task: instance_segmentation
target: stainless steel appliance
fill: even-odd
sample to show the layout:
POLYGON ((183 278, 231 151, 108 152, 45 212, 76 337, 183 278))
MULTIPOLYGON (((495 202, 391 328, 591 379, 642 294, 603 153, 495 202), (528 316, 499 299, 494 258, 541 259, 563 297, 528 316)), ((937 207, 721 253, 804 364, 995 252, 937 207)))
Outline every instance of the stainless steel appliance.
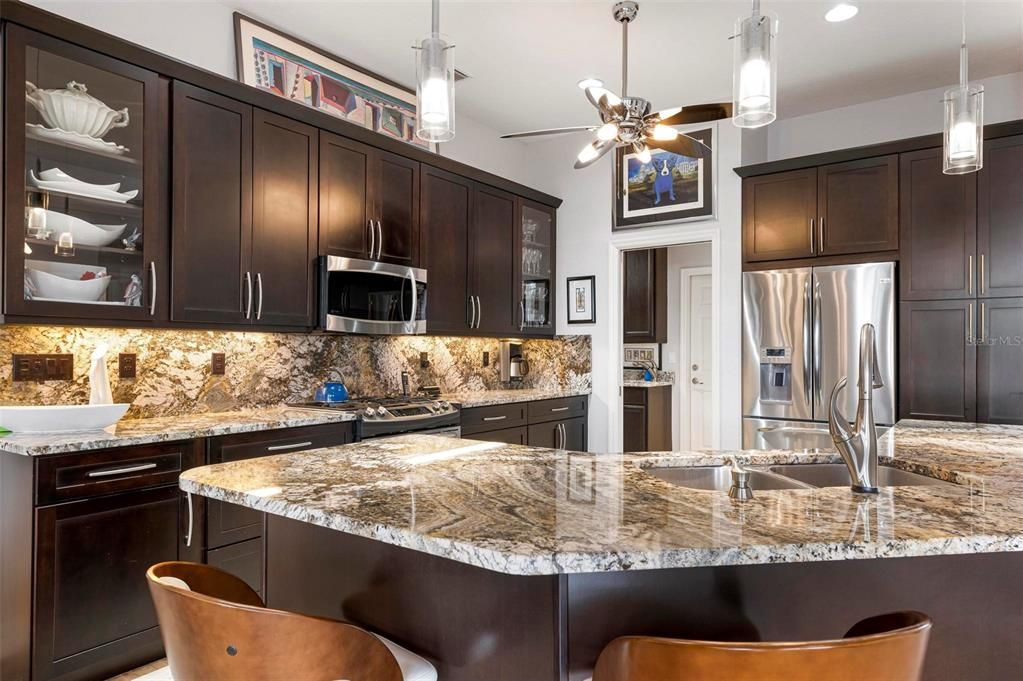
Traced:
POLYGON ((319 261, 320 283, 320 325, 324 330, 379 335, 420 334, 426 333, 427 271, 419 268, 334 256, 321 256, 319 261))
MULTIPOLYGON (((886 426, 895 422, 895 265, 891 262, 748 272, 743 274, 743 358, 742 363, 743 447, 755 449, 834 449, 828 430, 828 401, 832 389, 842 377, 854 375, 858 366, 859 332, 864 322, 875 325, 878 368, 885 387, 875 391, 873 407, 877 425, 886 426)), ((855 412, 857 397, 854 391, 845 391, 838 405, 844 414, 855 412)))
POLYGON ((500 356, 500 381, 507 383, 520 383, 529 371, 529 365, 522 353, 522 344, 514 341, 501 341, 499 346, 500 356))
POLYGON ((460 437, 460 412, 458 407, 445 401, 428 398, 408 397, 390 398, 368 398, 343 402, 308 402, 294 403, 293 406, 331 410, 356 414, 358 418, 356 430, 360 440, 411 433, 444 435, 452 437, 460 437))

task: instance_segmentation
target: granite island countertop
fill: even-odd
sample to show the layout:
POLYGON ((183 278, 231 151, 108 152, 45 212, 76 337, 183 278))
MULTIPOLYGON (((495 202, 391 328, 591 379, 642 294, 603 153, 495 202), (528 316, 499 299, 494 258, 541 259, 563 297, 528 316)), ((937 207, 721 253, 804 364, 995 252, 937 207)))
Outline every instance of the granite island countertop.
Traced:
POLYGON ((53 433, 0 433, 0 452, 31 456, 39 456, 156 443, 249 432, 335 423, 355 420, 355 414, 283 406, 239 411, 122 420, 110 427, 100 430, 53 433))
POLYGON ((882 439, 887 462, 961 484, 885 488, 877 495, 856 495, 846 487, 757 491, 750 502, 733 502, 724 493, 681 488, 648 474, 644 469, 667 466, 721 465, 734 457, 747 464, 837 462, 837 454, 778 451, 711 451, 684 453, 592 454, 427 436, 410 436, 197 468, 182 474, 182 490, 501 572, 528 575, 1023 551, 1023 427, 903 421, 882 439))
POLYGON ((591 394, 591 388, 560 387, 562 388, 522 388, 442 393, 439 398, 459 405, 463 408, 468 408, 544 400, 587 395, 591 394))
POLYGON ((651 388, 670 386, 674 385, 673 381, 661 380, 653 380, 649 381, 643 380, 624 379, 622 382, 622 387, 629 387, 646 389, 651 388))

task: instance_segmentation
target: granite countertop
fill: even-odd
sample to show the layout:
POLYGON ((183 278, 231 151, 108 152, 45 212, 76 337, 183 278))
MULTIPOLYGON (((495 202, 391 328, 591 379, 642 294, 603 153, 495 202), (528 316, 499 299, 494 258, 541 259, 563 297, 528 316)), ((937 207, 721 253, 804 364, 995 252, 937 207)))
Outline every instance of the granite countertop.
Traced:
POLYGON ((155 443, 248 432, 334 423, 355 420, 355 414, 290 407, 272 407, 252 410, 124 420, 104 430, 51 433, 0 434, 0 452, 36 456, 155 443))
POLYGON ((637 380, 625 379, 622 383, 622 387, 649 388, 669 386, 675 385, 672 381, 657 380, 647 381, 641 379, 637 380))
POLYGON ((892 464, 961 484, 885 488, 877 495, 856 495, 848 487, 757 491, 750 502, 734 502, 723 493, 678 487, 646 473, 650 467, 719 465, 734 457, 748 464, 839 461, 837 455, 788 452, 719 451, 599 455, 429 436, 410 436, 197 468, 183 474, 179 484, 183 490, 497 571, 525 575, 1023 551, 1023 427, 904 421, 883 437, 882 450, 892 464))
POLYGON ((591 393, 591 388, 580 388, 564 387, 562 388, 524 388, 497 390, 471 391, 447 393, 441 394, 440 399, 459 404, 463 408, 467 408, 524 402, 587 395, 591 393))

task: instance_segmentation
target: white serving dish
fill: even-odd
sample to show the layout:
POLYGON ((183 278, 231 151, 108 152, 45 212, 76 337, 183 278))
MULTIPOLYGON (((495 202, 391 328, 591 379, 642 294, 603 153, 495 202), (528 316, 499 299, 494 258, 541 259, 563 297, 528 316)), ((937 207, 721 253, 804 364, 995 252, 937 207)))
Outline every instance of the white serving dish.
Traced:
POLYGON ((124 203, 138 196, 139 190, 132 190, 124 192, 117 191, 121 183, 109 185, 97 185, 76 181, 48 180, 41 176, 50 171, 44 171, 38 176, 31 170, 29 171, 30 183, 35 187, 41 189, 119 203, 124 203))
POLYGON ((125 403, 104 405, 15 406, 0 406, 0 426, 15 433, 49 433, 103 429, 116 423, 123 417, 130 405, 125 403))
POLYGON ((76 217, 44 208, 46 229, 50 234, 50 239, 56 241, 62 233, 71 233, 73 245, 92 246, 107 246, 120 237, 127 227, 126 223, 115 225, 99 225, 91 223, 76 217))
POLYGON ((116 192, 120 189, 120 183, 104 184, 89 183, 73 177, 66 173, 58 167, 40 171, 39 178, 50 182, 59 183, 68 183, 94 189, 104 189, 116 192))
POLYGON ((61 145, 74 147, 115 157, 121 156, 130 150, 127 147, 79 133, 72 132, 57 128, 51 128, 37 124, 27 124, 28 134, 45 141, 54 142, 61 145))
POLYGON ((130 123, 127 107, 117 112, 98 99, 88 94, 86 84, 69 81, 64 89, 41 89, 26 80, 26 98, 39 112, 49 126, 69 132, 100 139, 112 129, 125 127, 130 123))
POLYGON ((106 269, 71 263, 26 260, 25 265, 26 276, 35 288, 35 292, 41 298, 59 299, 80 302, 90 302, 99 301, 103 296, 112 278, 107 273, 106 269), (80 280, 81 275, 87 271, 95 272, 98 277, 88 280, 80 280))

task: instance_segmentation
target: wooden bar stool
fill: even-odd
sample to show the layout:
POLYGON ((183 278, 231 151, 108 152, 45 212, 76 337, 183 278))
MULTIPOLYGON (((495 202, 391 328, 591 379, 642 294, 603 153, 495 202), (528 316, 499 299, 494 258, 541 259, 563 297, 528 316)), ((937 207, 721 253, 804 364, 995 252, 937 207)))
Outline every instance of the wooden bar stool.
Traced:
POLYGON ((636 636, 619 637, 608 644, 600 654, 591 681, 773 681, 862 681, 866 679, 883 679, 887 681, 920 681, 931 623, 927 616, 918 612, 897 612, 869 618, 856 623, 843 639, 796 642, 759 642, 743 643, 702 641, 636 636))
POLYGON ((341 679, 383 681, 437 681, 437 671, 428 661, 392 642, 353 625, 333 620, 266 608, 260 598, 244 581, 213 567, 189 562, 165 562, 152 566, 146 573, 161 630, 171 673, 175 681, 199 681, 207 679, 222 681, 332 681, 341 679))

